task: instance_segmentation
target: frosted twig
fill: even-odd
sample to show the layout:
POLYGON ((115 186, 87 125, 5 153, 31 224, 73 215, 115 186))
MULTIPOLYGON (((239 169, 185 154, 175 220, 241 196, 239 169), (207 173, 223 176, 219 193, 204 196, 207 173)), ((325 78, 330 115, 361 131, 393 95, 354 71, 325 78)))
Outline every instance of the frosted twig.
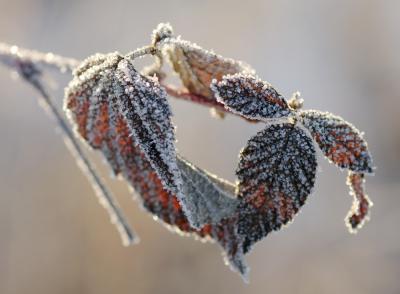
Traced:
POLYGON ((146 55, 154 55, 157 53, 157 49, 155 47, 151 46, 146 46, 139 48, 134 51, 127 54, 126 57, 127 58, 132 60, 142 57, 146 55))
POLYGON ((162 84, 168 94, 169 95, 179 99, 188 101, 203 105, 208 107, 212 107, 216 108, 221 111, 225 112, 229 112, 224 108, 224 105, 214 100, 207 99, 206 97, 188 92, 186 89, 179 89, 176 87, 172 85, 168 84, 162 84))
POLYGON ((72 71, 81 61, 71 58, 64 57, 50 53, 46 53, 20 48, 19 47, 3 43, 0 43, 0 61, 9 66, 16 68, 15 62, 30 62, 38 66, 45 66, 49 68, 54 68, 60 70, 61 72, 72 71))
MULTIPOLYGON (((42 101, 45 106, 48 113, 53 116, 63 133, 66 144, 77 160, 79 166, 90 181, 101 204, 105 207, 111 218, 111 222, 115 224, 120 234, 124 245, 127 246, 139 241, 130 227, 117 202, 110 191, 106 187, 101 178, 97 173, 95 168, 85 154, 61 113, 59 112, 52 99, 46 90, 40 79, 41 73, 35 64, 35 60, 39 60, 42 54, 38 53, 34 53, 38 58, 29 56, 34 51, 29 51, 23 50, 20 55, 18 48, 9 47, 11 54, 4 54, 5 50, 1 50, 8 47, 3 45, 0 48, 0 61, 17 70, 21 77, 25 80, 39 92, 42 101)), ((65 65, 67 69, 72 70, 72 59, 68 59, 60 58, 58 63, 46 63, 49 60, 43 60, 44 63, 60 68, 65 65)))
POLYGON ((162 85, 165 89, 168 95, 178 99, 186 101, 191 102, 208 107, 213 108, 216 110, 233 115, 235 115, 243 119, 248 122, 252 123, 256 123, 260 121, 259 119, 249 119, 237 113, 234 113, 225 108, 223 104, 215 100, 211 100, 201 95, 188 92, 186 89, 179 89, 172 85, 163 83, 162 85))

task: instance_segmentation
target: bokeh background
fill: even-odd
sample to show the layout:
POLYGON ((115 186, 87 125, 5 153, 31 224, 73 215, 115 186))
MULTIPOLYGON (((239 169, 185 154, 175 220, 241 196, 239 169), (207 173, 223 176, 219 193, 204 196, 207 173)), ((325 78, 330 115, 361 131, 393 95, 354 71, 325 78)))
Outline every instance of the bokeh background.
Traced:
MULTIPOLYGON (((365 132, 377 168, 375 177, 367 177, 367 191, 374 203, 371 221, 356 235, 349 235, 343 220, 352 202, 345 184, 346 174, 332 166, 320 156, 320 170, 315 191, 293 224, 259 243, 247 259, 251 268, 250 285, 244 284, 239 276, 225 266, 216 245, 206 244, 171 233, 145 213, 132 198, 125 183, 111 179, 98 154, 91 154, 141 237, 140 245, 127 248, 122 246, 118 235, 96 198, 90 186, 66 148, 53 123, 38 105, 36 93, 21 81, 13 81, 8 69, 0 68, 0 294, 47 293, 292 293, 400 293, 400 196, 400 133, 398 127, 400 120, 400 1, 330 0, 276 1, 130 1, 126 0, 98 1, 0 0, 0 41, 82 59, 95 52, 128 51, 149 43, 149 35, 159 22, 170 21, 177 34, 226 56, 246 61, 258 71, 259 76, 271 83, 288 97, 296 90, 301 90, 307 108, 328 110, 349 120, 365 132)), ((171 100, 175 117, 179 150, 196 164, 232 181, 239 151, 249 137, 262 127, 230 116, 222 121, 211 118, 207 109, 184 102, 171 100)), ((62 105, 63 89, 70 77, 59 75, 49 75, 59 86, 54 92, 62 105)))

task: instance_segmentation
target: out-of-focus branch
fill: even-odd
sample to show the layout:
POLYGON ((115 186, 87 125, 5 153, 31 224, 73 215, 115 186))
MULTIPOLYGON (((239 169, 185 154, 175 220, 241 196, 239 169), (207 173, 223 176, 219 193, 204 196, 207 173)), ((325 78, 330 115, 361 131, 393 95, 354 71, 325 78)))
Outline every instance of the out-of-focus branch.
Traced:
POLYGON ((103 182, 101 178, 97 173, 95 168, 83 151, 75 136, 63 116, 56 107, 54 102, 46 90, 41 80, 41 72, 36 65, 36 62, 48 66, 57 68, 61 70, 67 70, 71 71, 78 63, 76 60, 53 55, 39 53, 34 51, 24 50, 20 51, 17 47, 0 44, 0 61, 17 71, 22 78, 30 84, 33 88, 39 92, 41 99, 47 111, 56 121, 63 133, 66 144, 76 159, 80 167, 91 183, 101 204, 105 207, 110 216, 111 220, 116 226, 122 239, 124 245, 129 245, 139 241, 130 227, 116 200, 103 182))
POLYGON ((78 65, 79 65, 80 61, 72 58, 68 58, 53 54, 54 53, 44 53, 33 50, 31 50, 20 48, 14 45, 9 45, 4 43, 0 43, 0 62, 14 68, 16 67, 15 62, 30 62, 36 66, 40 66, 57 69, 62 72, 71 71, 78 65))

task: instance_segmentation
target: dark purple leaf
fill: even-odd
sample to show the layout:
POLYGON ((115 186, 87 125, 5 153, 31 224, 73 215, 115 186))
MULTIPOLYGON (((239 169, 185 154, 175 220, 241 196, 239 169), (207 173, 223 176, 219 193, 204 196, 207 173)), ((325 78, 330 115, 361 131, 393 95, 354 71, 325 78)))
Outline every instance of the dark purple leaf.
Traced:
POLYGON ((251 75, 245 74, 225 75, 221 81, 213 80, 211 87, 218 101, 224 104, 227 109, 235 113, 237 113, 249 119, 253 120, 277 118, 285 117, 289 116, 292 112, 283 96, 276 91, 271 85, 251 75))
POLYGON ((317 164, 314 145, 312 141, 303 130, 292 124, 288 124, 272 125, 261 131, 251 138, 241 153, 238 168, 236 172, 239 180, 238 189, 238 197, 242 200, 238 208, 239 215, 238 228, 238 233, 244 237, 244 253, 248 252, 253 244, 264 237, 272 230, 278 230, 284 225, 291 221, 300 208, 305 202, 307 197, 311 192, 314 186, 317 164))

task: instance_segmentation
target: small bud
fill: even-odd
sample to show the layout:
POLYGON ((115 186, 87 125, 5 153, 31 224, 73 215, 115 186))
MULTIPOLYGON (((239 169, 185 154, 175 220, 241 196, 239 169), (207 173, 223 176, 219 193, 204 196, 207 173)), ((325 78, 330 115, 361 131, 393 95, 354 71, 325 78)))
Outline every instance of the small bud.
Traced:
POLYGON ((168 23, 160 23, 154 31, 153 30, 152 37, 152 45, 154 46, 159 42, 167 38, 169 38, 173 36, 173 30, 172 26, 168 23))
POLYGON ((291 109, 296 110, 301 109, 303 107, 304 99, 301 98, 301 95, 299 91, 297 91, 293 93, 291 98, 289 99, 288 104, 291 109))

